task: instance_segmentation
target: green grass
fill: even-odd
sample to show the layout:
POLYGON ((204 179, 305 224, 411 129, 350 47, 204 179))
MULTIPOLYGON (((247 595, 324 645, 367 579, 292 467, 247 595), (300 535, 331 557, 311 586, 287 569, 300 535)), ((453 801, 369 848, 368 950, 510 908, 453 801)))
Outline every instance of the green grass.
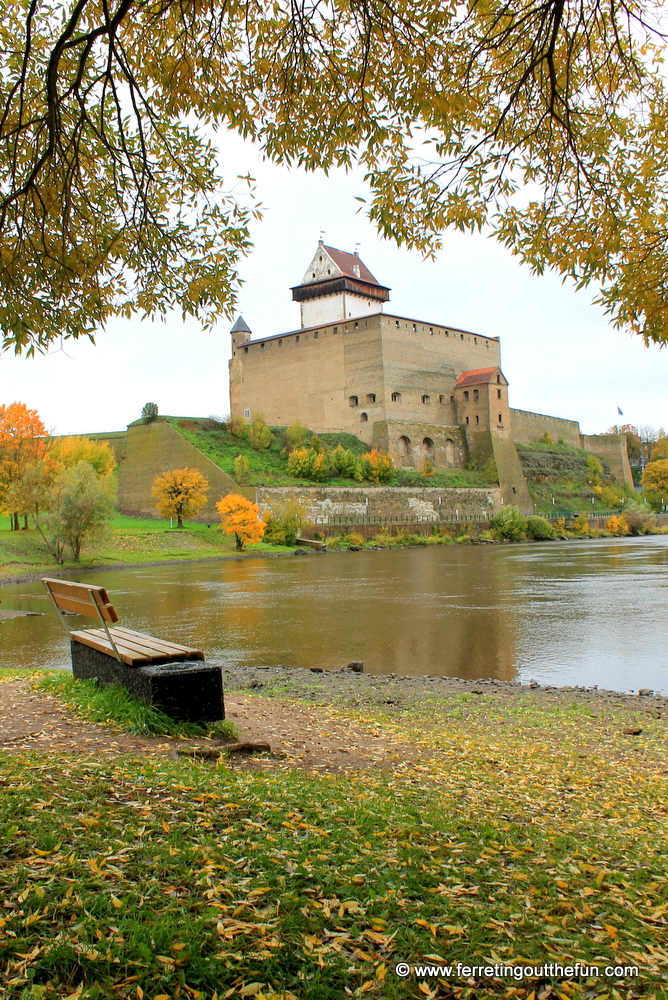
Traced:
POLYGON ((645 717, 643 736, 632 744, 620 732, 628 714, 607 702, 597 720, 573 705, 541 704, 527 695, 500 701, 491 695, 473 699, 431 699, 418 710, 391 717, 376 711, 329 710, 332 715, 391 738, 398 750, 384 768, 342 775, 241 771, 185 759, 112 757, 103 759, 23 752, 2 754, 0 813, 0 885, 5 903, 0 938, 4 976, 0 982, 2 1000, 133 998, 337 1000, 351 995, 384 998, 590 998, 665 1000, 665 913, 668 908, 666 839, 665 724, 645 717), (551 993, 546 982, 489 978, 475 985, 456 975, 397 977, 396 963, 536 964, 577 961, 599 965, 638 964, 639 978, 554 981, 551 993), (407 763, 403 746, 416 750, 416 761, 407 763))
MULTIPOLYGON (((49 554, 39 533, 34 529, 16 532, 10 531, 8 519, 0 520, 0 579, 10 581, 30 574, 49 573, 57 569, 77 570, 103 566, 136 565, 165 562, 228 558, 238 555, 231 537, 224 534, 215 526, 186 522, 183 529, 170 528, 169 521, 126 517, 119 514, 111 521, 109 534, 102 541, 89 543, 84 549, 79 563, 68 560, 59 567, 49 554)), ((293 548, 260 542, 245 549, 245 555, 292 552, 293 548)))
POLYGON ((564 444, 545 445, 542 441, 528 444, 518 444, 517 450, 531 497, 535 505, 536 513, 551 516, 556 512, 570 511, 574 514, 583 513, 590 515, 608 512, 613 507, 617 507, 622 497, 629 501, 638 499, 634 491, 618 484, 604 469, 600 481, 601 491, 595 489, 592 473, 586 462, 592 457, 590 453, 564 444))
POLYGON ((203 736, 230 738, 236 737, 236 730, 233 724, 227 720, 209 724, 196 723, 177 720, 157 707, 143 702, 133 696, 123 687, 115 684, 100 688, 96 680, 77 680, 68 673, 55 672, 38 676, 34 683, 35 688, 57 697, 73 710, 78 717, 97 724, 114 726, 119 729, 136 735, 153 736, 162 735, 192 737, 203 736))
MULTIPOLYGON (((283 427, 272 428, 274 436, 270 448, 264 451, 254 451, 244 438, 233 438, 224 426, 218 429, 205 429, 210 421, 197 418, 181 418, 172 417, 167 418, 174 428, 228 474, 234 478, 234 458, 241 453, 248 458, 250 465, 248 484, 252 486, 299 486, 300 484, 371 488, 371 483, 336 477, 319 484, 293 478, 287 474, 287 456, 284 452, 283 427)), ((431 476, 422 476, 418 470, 397 470, 386 486, 428 486, 448 488, 463 487, 484 487, 488 485, 486 478, 476 472, 459 469, 435 470, 431 476)), ((340 445, 356 454, 361 455, 369 450, 369 446, 352 435, 345 433, 325 433, 318 436, 330 450, 340 445)))

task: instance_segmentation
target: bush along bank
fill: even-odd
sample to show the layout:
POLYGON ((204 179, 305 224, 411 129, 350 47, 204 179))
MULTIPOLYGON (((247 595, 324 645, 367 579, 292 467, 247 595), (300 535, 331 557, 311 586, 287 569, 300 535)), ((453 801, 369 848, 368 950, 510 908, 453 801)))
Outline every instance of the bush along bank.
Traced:
POLYGON ((329 550, 373 548, 390 548, 437 545, 543 541, 636 536, 668 533, 668 526, 660 525, 656 516, 644 509, 630 511, 625 515, 614 514, 602 519, 605 527, 594 524, 583 514, 573 518, 548 519, 540 515, 525 516, 517 507, 509 505, 503 507, 491 522, 473 522, 459 521, 428 524, 359 524, 350 526, 304 527, 301 532, 302 537, 325 541, 329 550))

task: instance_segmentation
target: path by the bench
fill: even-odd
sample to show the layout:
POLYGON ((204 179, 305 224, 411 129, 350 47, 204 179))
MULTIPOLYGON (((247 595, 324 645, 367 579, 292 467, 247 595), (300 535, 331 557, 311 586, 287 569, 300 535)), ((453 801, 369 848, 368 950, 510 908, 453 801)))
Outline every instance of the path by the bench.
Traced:
MULTIPOLYGON (((271 756, 255 758, 239 754, 229 758, 233 766, 269 769, 295 767, 325 771, 361 770, 369 767, 386 766, 396 770, 406 766, 414 757, 413 749, 381 733, 373 726, 354 725, 337 713, 320 707, 232 692, 225 698, 227 718, 237 726, 241 740, 270 743, 271 756)), ((217 747, 215 743, 201 739, 185 740, 162 737, 150 738, 120 733, 109 727, 79 721, 55 698, 31 689, 28 680, 0 682, 0 751, 24 750, 49 751, 65 754, 105 754, 175 755, 178 750, 195 746, 217 747)))

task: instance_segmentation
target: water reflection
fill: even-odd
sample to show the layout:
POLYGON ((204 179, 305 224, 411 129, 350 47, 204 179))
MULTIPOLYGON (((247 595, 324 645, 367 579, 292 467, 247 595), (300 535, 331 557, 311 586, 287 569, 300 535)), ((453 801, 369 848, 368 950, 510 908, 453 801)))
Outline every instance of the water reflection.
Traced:
MULTIPOLYGON (((450 547, 379 552, 337 553, 300 558, 252 559, 100 572, 78 578, 106 585, 125 625, 204 648, 208 658, 221 662, 336 667, 352 659, 363 659, 368 672, 510 678, 519 675, 553 683, 594 684, 620 690, 645 686, 668 692, 668 536, 632 540, 614 540, 523 546, 450 547)), ((6 666, 68 665, 67 637, 37 583, 1 588, 2 607, 46 612, 45 617, 4 620, 0 625, 0 662, 6 666)))

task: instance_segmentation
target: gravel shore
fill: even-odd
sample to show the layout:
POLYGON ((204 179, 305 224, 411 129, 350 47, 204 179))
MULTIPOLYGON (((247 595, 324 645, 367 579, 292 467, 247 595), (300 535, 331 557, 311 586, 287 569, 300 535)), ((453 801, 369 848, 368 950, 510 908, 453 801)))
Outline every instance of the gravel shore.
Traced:
POLYGON ((623 707, 636 711, 645 711, 657 718, 668 711, 668 698, 642 689, 631 694, 592 688, 565 686, 561 687, 492 679, 469 680, 438 676, 373 675, 356 672, 345 667, 338 670, 330 670, 261 666, 224 666, 223 671, 225 688, 229 690, 255 690, 267 697, 293 698, 323 704, 358 706, 379 706, 396 710, 418 708, 427 701, 446 699, 458 694, 469 693, 474 696, 494 696, 501 699, 527 698, 543 702, 588 704, 593 709, 596 704, 623 707))

